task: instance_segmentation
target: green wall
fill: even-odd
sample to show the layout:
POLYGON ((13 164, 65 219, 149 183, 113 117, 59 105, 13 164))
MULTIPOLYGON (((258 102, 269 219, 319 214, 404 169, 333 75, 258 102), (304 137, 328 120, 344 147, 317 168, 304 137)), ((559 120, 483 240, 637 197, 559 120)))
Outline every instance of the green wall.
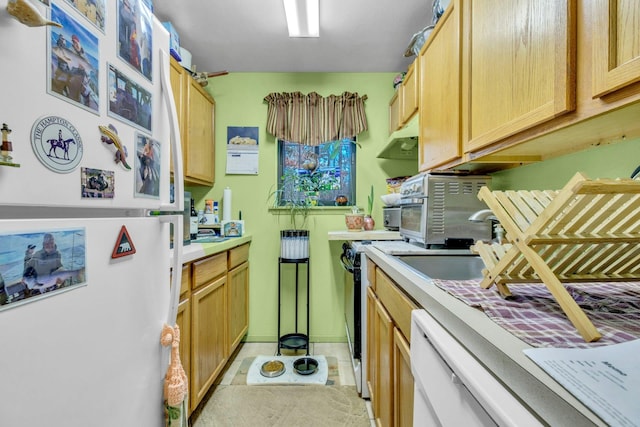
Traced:
POLYGON ((525 190, 542 189, 561 189, 576 172, 583 172, 590 178, 628 178, 640 163, 640 138, 597 147, 533 164, 492 174, 492 189, 520 189, 525 190))
MULTIPOLYGON (((267 106, 262 99, 271 92, 316 92, 324 96, 350 91, 368 95, 365 103, 369 129, 358 137, 356 181, 358 207, 365 208, 370 187, 373 183, 376 196, 373 215, 377 229, 382 229, 382 203, 378 196, 386 192, 385 178, 417 174, 417 161, 384 160, 375 158, 387 142, 388 132, 388 104, 393 94, 392 83, 395 73, 233 73, 229 75, 210 79, 205 89, 215 98, 215 137, 216 141, 215 184, 212 188, 190 187, 196 201, 196 209, 203 209, 205 199, 221 200, 224 188, 231 187, 233 195, 232 214, 235 218, 240 210, 247 230, 253 237, 250 253, 250 322, 247 341, 277 341, 277 292, 279 245, 279 230, 289 228, 287 217, 269 211, 268 196, 277 182, 277 151, 274 137, 265 132, 267 106), (225 174, 227 126, 259 126, 259 172, 257 176, 225 174)), ((334 208, 321 211, 311 216, 308 227, 310 231, 311 319, 311 340, 329 342, 345 341, 343 313, 343 271, 338 261, 342 242, 327 240, 328 231, 345 230, 343 210, 334 208)), ((281 333, 292 332, 294 283, 293 264, 283 267, 283 320, 286 324, 281 333)), ((303 291, 299 298, 304 304, 306 295, 303 291)), ((305 266, 300 266, 300 272, 304 275, 305 266)))

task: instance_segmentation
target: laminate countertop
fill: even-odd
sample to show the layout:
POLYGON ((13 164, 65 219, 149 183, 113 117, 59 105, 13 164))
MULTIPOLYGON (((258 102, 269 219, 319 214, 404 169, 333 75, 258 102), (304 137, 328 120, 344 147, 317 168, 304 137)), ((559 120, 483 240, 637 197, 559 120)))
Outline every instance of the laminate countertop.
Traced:
POLYGON ((328 231, 328 240, 356 241, 371 240, 401 240, 400 232, 396 231, 381 230, 359 231, 337 230, 339 231, 328 231))
POLYGON ((432 283, 432 280, 412 269, 395 257, 384 253, 373 246, 365 246, 364 253, 423 308, 427 310, 436 320, 517 397, 529 407, 544 423, 554 426, 606 426, 606 424, 537 365, 526 356, 522 350, 530 346, 494 322, 480 310, 469 306, 432 283))
POLYGON ((225 251, 241 245, 251 241, 253 237, 249 234, 246 234, 240 237, 232 237, 222 241, 215 242, 211 242, 212 238, 205 238, 193 241, 189 245, 183 246, 183 264, 205 257, 213 255, 217 253, 225 251))

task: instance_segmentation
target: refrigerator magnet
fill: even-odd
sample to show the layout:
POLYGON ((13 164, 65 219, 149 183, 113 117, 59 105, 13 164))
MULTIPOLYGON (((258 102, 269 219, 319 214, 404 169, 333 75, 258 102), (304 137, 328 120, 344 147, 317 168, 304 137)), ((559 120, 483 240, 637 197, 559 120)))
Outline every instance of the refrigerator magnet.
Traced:
POLYGON ((117 129, 111 123, 107 126, 98 126, 101 133, 101 141, 106 144, 114 147, 115 151, 114 159, 115 163, 120 164, 127 170, 131 170, 131 166, 127 163, 126 158, 128 155, 126 147, 122 142, 118 135, 117 129))
POLYGON ((82 140, 78 131, 68 120, 58 116, 44 116, 37 120, 32 127, 31 136, 31 140, 32 148, 36 156, 43 165, 53 171, 59 173, 68 173, 74 170, 79 164, 83 156, 83 147, 82 140))
POLYGON ((135 254, 136 250, 134 245, 125 226, 123 225, 116 241, 116 244, 113 250, 111 257, 113 259, 135 254))

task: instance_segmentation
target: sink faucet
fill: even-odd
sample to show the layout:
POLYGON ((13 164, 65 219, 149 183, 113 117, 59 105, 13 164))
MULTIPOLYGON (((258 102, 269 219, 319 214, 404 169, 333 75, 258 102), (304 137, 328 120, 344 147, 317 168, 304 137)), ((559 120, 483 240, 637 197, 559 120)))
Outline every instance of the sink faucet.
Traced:
POLYGON ((476 212, 471 215, 468 219, 469 221, 474 222, 483 222, 489 220, 493 221, 497 221, 497 218, 490 209, 484 209, 476 212))
POLYGON ((473 222, 478 223, 486 221, 490 221, 494 223, 493 228, 496 243, 502 244, 504 240, 504 236, 505 232, 504 228, 502 227, 494 213, 489 209, 483 209, 472 214, 468 219, 469 221, 473 222))

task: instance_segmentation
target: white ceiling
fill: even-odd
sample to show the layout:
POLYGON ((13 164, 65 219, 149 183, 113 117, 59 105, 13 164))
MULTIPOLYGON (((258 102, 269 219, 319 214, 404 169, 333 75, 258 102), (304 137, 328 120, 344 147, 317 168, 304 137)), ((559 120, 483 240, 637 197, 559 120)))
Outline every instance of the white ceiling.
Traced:
POLYGON ((199 71, 211 72, 224 70, 232 72, 403 72, 415 57, 405 58, 404 53, 413 35, 431 23, 433 0, 320 0, 320 38, 288 38, 282 0, 153 0, 154 13, 162 21, 171 21, 180 37, 180 45, 192 53, 192 62, 199 71))

